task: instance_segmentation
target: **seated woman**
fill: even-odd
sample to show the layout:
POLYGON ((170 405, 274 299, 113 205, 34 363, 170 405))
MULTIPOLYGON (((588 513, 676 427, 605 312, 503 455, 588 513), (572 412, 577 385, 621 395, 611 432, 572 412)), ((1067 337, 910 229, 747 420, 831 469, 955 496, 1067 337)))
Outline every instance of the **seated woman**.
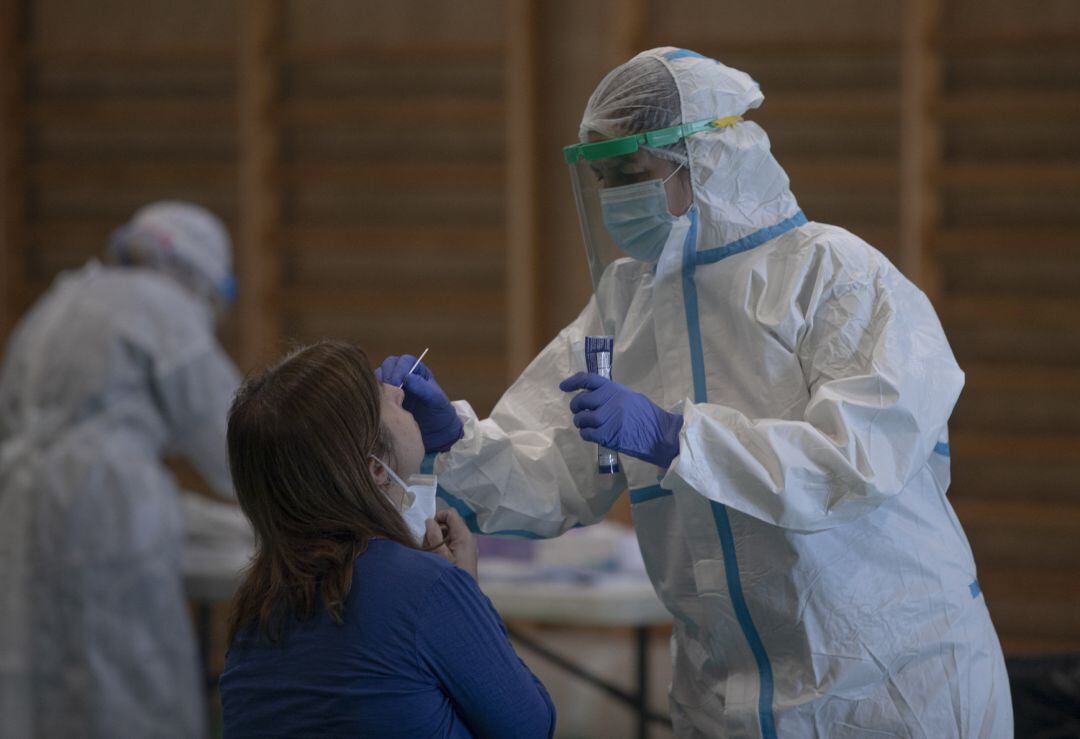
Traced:
POLYGON ((514 653, 500 618, 476 584, 476 543, 455 511, 442 511, 427 521, 423 547, 417 517, 405 513, 422 501, 400 481, 418 472, 424 450, 414 417, 402 408, 403 391, 377 381, 364 354, 353 345, 325 341, 298 351, 243 385, 232 407, 227 431, 230 466, 240 505, 256 531, 258 551, 235 598, 230 624, 230 647, 220 684, 225 736, 490 737, 551 737, 556 715, 546 690, 514 653))

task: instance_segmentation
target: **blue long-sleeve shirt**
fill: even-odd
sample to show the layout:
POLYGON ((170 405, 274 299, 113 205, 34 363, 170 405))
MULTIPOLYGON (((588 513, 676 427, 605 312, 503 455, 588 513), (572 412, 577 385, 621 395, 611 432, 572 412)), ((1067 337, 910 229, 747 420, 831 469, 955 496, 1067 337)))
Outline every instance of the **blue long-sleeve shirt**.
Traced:
POLYGON ((281 640, 270 644, 252 627, 239 634, 229 649, 220 683, 225 736, 485 737, 552 737, 556 712, 544 687, 514 653, 500 617, 469 574, 433 554, 416 551, 387 540, 375 539, 357 559, 341 625, 335 624, 325 611, 302 623, 290 621, 281 640))

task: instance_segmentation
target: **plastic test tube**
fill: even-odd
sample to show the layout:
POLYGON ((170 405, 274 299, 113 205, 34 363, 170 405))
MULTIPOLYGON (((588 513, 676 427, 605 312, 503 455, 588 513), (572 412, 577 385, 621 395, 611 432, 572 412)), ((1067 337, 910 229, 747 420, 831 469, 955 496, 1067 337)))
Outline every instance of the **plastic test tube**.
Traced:
MULTIPOLYGON (((607 379, 611 379, 611 374, 613 350, 613 336, 586 336, 585 341, 585 358, 588 371, 601 376, 607 379)), ((620 472, 620 467, 617 453, 598 445, 598 474, 614 474, 620 472)))

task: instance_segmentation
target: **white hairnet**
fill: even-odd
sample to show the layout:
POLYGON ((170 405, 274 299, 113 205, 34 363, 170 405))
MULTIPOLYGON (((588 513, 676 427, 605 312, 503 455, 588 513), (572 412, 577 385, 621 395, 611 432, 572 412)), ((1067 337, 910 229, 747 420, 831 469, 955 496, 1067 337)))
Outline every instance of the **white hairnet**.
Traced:
POLYGON ((177 280, 198 295, 220 307, 233 299, 235 290, 232 272, 232 246, 227 230, 219 218, 202 206, 180 201, 159 201, 140 208, 128 223, 116 230, 109 239, 108 254, 116 263, 140 265, 160 271, 177 280))
MULTIPOLYGON (((582 142, 587 141, 589 133, 595 133, 607 138, 615 138, 669 127, 682 123, 680 97, 674 77, 660 60, 653 57, 639 55, 609 72, 599 84, 588 101, 582 120, 579 135, 582 142)), ((648 148, 649 152, 681 164, 686 162, 686 148, 684 142, 680 141, 663 149, 648 148)))
MULTIPOLYGON (((702 120, 739 115, 759 105, 763 99, 758 86, 749 75, 688 50, 663 47, 644 51, 609 72, 598 85, 588 101, 579 130, 580 141, 587 141, 590 132, 608 138, 616 138, 702 120), (688 59, 697 77, 691 80, 677 80, 671 69, 672 62, 688 59)), ((685 140, 663 148, 642 147, 655 155, 684 165, 688 160, 685 140)))

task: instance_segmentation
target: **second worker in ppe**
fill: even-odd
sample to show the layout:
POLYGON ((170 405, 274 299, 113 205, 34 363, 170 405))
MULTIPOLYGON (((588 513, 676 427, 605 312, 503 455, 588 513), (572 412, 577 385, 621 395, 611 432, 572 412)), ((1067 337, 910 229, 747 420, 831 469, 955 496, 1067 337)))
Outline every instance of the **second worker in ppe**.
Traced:
POLYGON ((95 260, 79 270, 62 274, 16 327, 0 369, 0 736, 197 737, 206 734, 204 688, 181 575, 181 553, 184 531, 180 489, 162 460, 167 451, 187 458, 221 497, 232 497, 225 440, 226 411, 239 382, 237 371, 214 336, 215 317, 232 299, 231 246, 223 224, 210 212, 188 203, 160 202, 146 206, 112 236, 105 265, 95 260))
MULTIPOLYGON (((635 528, 653 586, 675 619, 670 707, 679 737, 1010 737, 1012 732, 1011 702, 1001 649, 979 588, 971 549, 946 495, 950 473, 947 423, 965 380, 929 300, 880 253, 846 230, 806 220, 760 126, 741 117, 764 100, 750 76, 687 50, 662 48, 642 53, 605 76, 586 105, 578 144, 567 148, 596 294, 579 316, 548 345, 501 398, 488 419, 479 419, 465 401, 450 405, 425 367, 405 380, 406 402, 419 420, 444 499, 478 531, 548 537, 600 520, 627 486, 635 528), (613 380, 578 372, 586 335, 614 335, 613 380), (598 476, 595 445, 620 451, 623 474, 598 476)), ((412 359, 392 357, 382 367, 383 382, 398 383, 412 359)))

